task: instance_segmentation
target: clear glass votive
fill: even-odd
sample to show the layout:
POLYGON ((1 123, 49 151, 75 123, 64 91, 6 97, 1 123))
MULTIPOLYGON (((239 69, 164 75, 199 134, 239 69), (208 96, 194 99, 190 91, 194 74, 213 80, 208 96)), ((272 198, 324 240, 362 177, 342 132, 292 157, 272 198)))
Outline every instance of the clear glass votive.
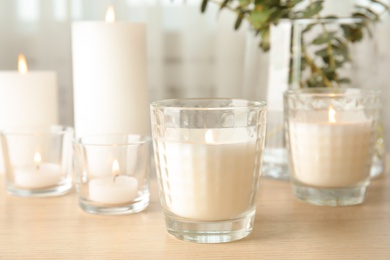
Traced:
POLYGON ((52 126, 50 127, 19 127, 4 129, 1 133, 1 137, 5 170, 6 188, 9 193, 19 196, 55 196, 67 193, 72 188, 72 179, 71 175, 72 165, 72 147, 73 129, 69 127, 59 126, 52 126))
POLYGON ((164 212, 168 232, 177 238, 183 240, 202 243, 217 243, 238 240, 250 234, 253 228, 256 208, 256 196, 259 186, 260 171, 264 146, 266 107, 265 102, 254 102, 245 100, 227 99, 176 99, 157 101, 151 104, 152 131, 158 183, 160 192, 160 199, 164 212))
POLYGON ((380 92, 376 90, 328 88, 314 88, 310 89, 303 89, 289 90, 284 93, 286 138, 289 155, 290 171, 294 195, 299 199, 315 205, 342 206, 359 204, 363 202, 370 179, 370 170, 376 137, 378 120, 381 108, 380 97, 380 92))
POLYGON ((76 176, 76 185, 80 206, 84 211, 94 214, 106 214, 113 215, 137 213, 145 209, 149 204, 149 186, 150 154, 151 138, 147 136, 135 135, 127 135, 117 134, 115 135, 96 135, 79 138, 74 142, 74 168, 76 176))

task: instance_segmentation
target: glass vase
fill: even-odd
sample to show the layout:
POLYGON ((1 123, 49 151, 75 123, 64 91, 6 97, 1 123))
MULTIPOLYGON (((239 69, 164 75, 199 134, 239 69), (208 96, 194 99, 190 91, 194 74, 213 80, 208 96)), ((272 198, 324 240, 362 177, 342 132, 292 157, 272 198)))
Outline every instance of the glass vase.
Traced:
MULTIPOLYGON (((379 89, 379 85, 377 71, 378 51, 376 42, 374 37, 375 33, 375 27, 373 23, 367 19, 357 18, 334 18, 330 19, 300 19, 292 21, 291 50, 289 81, 290 89, 305 88, 315 88, 320 87, 339 88, 379 89)), ((384 172, 385 162, 385 156, 384 135, 381 122, 377 128, 376 139, 374 149, 373 158, 370 170, 370 175, 372 178, 380 175, 384 172)))
MULTIPOLYGON (((283 91, 288 89, 328 87, 341 88, 379 89, 376 64, 378 56, 377 42, 375 38, 375 27, 373 23, 367 20, 359 18, 328 18, 326 19, 308 19, 282 20, 278 25, 271 28, 271 44, 267 93, 268 112, 267 137, 264 154, 263 176, 278 179, 285 180, 289 178, 287 154, 284 133, 282 106, 280 105, 283 91)), ((370 177, 376 177, 384 173, 385 161, 384 131, 380 120, 379 120, 373 160, 370 171, 370 177)))

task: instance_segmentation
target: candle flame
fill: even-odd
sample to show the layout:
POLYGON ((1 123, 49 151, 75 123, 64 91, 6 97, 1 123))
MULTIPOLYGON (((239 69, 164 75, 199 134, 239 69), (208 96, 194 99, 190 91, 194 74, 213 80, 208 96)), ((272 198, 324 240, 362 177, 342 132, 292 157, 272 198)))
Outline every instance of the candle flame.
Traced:
POLYGON ((205 139, 206 143, 215 143, 213 135, 213 131, 212 130, 208 130, 205 135, 205 139))
POLYGON ((114 160, 113 164, 112 165, 112 174, 115 176, 119 174, 119 164, 117 160, 114 160))
POLYGON ((19 73, 24 74, 26 74, 28 72, 28 68, 26 59, 24 55, 23 54, 19 54, 18 59, 18 69, 19 73))
POLYGON ((115 15, 114 8, 112 6, 108 6, 110 7, 107 10, 105 20, 107 23, 111 23, 115 22, 115 15))
POLYGON ((38 164, 41 162, 41 154, 38 152, 36 152, 34 156, 34 162, 38 164))
POLYGON ((38 152, 36 152, 34 156, 34 161, 36 165, 36 169, 39 170, 41 161, 41 154, 38 152))
POLYGON ((328 116, 329 122, 331 123, 335 123, 336 121, 335 117, 336 113, 336 111, 331 107, 329 107, 328 116))

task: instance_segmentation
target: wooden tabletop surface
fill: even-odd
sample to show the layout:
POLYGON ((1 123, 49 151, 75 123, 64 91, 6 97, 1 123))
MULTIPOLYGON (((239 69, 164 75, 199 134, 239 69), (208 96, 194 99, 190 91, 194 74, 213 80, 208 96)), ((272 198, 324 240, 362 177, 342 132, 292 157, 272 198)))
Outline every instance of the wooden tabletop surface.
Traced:
POLYGON ((101 216, 86 214, 79 208, 75 191, 65 196, 49 198, 25 198, 12 196, 5 192, 3 175, 0 176, 0 259, 213 259, 390 259, 390 178, 388 173, 372 182, 364 204, 350 207, 326 207, 314 206, 295 200, 292 194, 290 184, 286 182, 263 179, 261 183, 261 189, 258 201, 255 225, 252 234, 240 241, 222 244, 198 244, 180 241, 169 235, 165 229, 165 223, 158 199, 155 179, 151 184, 151 192, 152 196, 150 206, 144 211, 135 215, 113 216, 101 216))

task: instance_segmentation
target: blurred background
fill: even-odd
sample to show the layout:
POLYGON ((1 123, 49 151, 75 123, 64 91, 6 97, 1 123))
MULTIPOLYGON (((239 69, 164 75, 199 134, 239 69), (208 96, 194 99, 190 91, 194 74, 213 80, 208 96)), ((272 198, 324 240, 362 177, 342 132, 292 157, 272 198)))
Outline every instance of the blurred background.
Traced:
MULTIPOLYGON (((71 58, 71 22, 81 20, 104 20, 106 10, 110 4, 115 8, 117 20, 148 23, 148 73, 150 100, 178 97, 231 97, 257 99, 266 99, 268 85, 269 59, 270 54, 262 52, 257 46, 257 42, 249 27, 245 24, 237 31, 232 29, 237 15, 228 11, 219 12, 217 5, 209 4, 206 14, 201 14, 200 9, 201 0, 87 0, 0 0, 0 70, 17 70, 17 58, 19 53, 25 54, 31 70, 54 70, 58 74, 60 114, 60 124, 73 125, 72 63, 71 58)), ((376 28, 375 39, 377 45, 378 59, 375 87, 382 88, 384 100, 390 100, 390 18, 387 14, 376 28)), ((384 115, 383 119, 387 137, 390 137, 390 104, 385 102, 384 115)), ((349 12, 348 5, 340 5, 340 1, 329 1, 327 7, 339 12, 349 12)), ((390 138, 386 138, 387 146, 390 147, 390 138)))

